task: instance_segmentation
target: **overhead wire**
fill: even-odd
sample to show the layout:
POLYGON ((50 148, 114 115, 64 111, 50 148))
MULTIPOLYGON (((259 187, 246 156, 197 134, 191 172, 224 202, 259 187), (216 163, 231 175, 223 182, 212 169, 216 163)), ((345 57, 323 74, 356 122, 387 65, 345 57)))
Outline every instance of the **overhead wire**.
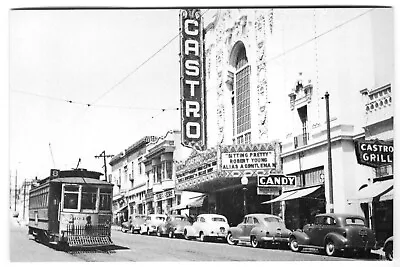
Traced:
MULTIPOLYGON (((170 40, 133 70, 130 72, 119 81, 98 97, 90 103, 83 103, 81 102, 63 99, 26 92, 22 91, 14 90, 11 91, 14 92, 23 93, 47 98, 52 100, 63 101, 73 104, 86 105, 85 113, 87 110, 87 108, 95 106, 100 107, 106 107, 121 108, 132 109, 155 110, 161 110, 158 108, 145 108, 124 106, 100 105, 96 105, 94 104, 114 90, 121 84, 140 69, 147 63, 163 50, 177 38, 181 32, 179 30, 179 33, 173 36, 170 40)), ((318 35, 317 36, 315 31, 315 36, 281 53, 266 60, 268 62, 275 60, 313 41, 345 25, 374 10, 376 8, 372 8, 334 27, 318 35)), ((157 117, 166 110, 175 110, 174 108, 172 109, 161 109, 162 111, 156 115, 152 116, 151 119, 157 117)), ((201 14, 202 17, 211 9, 207 9, 206 11, 201 14)))
POLYGON ((102 104, 91 105, 87 103, 71 100, 44 95, 35 93, 17 90, 11 90, 11 92, 13 92, 23 94, 30 95, 47 99, 56 101, 65 102, 71 104, 81 105, 94 107, 99 108, 112 108, 123 109, 142 110, 175 110, 175 108, 161 108, 133 106, 129 106, 109 105, 100 105, 102 104))

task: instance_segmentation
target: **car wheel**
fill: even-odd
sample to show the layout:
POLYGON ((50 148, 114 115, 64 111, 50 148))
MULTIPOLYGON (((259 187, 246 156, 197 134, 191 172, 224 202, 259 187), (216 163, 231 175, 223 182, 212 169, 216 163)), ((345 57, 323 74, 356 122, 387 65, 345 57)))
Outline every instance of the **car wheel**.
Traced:
POLYGON ((174 238, 174 235, 173 231, 169 231, 168 236, 170 238, 174 238))
POLYGON ((296 238, 291 238, 289 242, 289 246, 292 251, 295 252, 299 252, 303 249, 301 247, 300 249, 298 242, 296 238))
POLYGON ((200 233, 199 237, 201 242, 205 242, 206 241, 206 237, 203 232, 200 232, 200 233))
POLYGON ((336 253, 337 252, 334 242, 330 240, 328 240, 325 245, 325 251, 326 255, 330 256, 334 256, 336 253))
POLYGON ((385 256, 387 260, 392 261, 393 259, 393 243, 389 243, 388 245, 387 243, 387 246, 385 250, 385 256))
POLYGON ((184 231, 184 237, 186 240, 190 240, 190 238, 186 229, 184 231))
POLYGON ((233 237, 231 232, 229 232, 226 238, 228 244, 231 245, 237 245, 238 243, 238 241, 237 240, 233 240, 233 237))
POLYGON ((255 236, 252 236, 250 240, 251 240, 251 246, 254 248, 260 247, 260 243, 255 236))

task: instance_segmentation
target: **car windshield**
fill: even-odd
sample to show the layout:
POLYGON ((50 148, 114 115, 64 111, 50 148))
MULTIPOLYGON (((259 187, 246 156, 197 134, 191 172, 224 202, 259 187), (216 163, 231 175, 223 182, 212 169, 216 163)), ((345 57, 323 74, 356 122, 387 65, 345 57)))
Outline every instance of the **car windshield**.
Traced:
POLYGON ((156 220, 159 220, 164 221, 166 219, 163 217, 156 217, 156 220))
POLYGON ((212 217, 212 221, 217 222, 225 222, 227 221, 223 218, 219 217, 212 217))
POLYGON ((345 219, 346 225, 358 225, 365 226, 365 223, 363 219, 357 218, 353 218, 349 217, 345 219))

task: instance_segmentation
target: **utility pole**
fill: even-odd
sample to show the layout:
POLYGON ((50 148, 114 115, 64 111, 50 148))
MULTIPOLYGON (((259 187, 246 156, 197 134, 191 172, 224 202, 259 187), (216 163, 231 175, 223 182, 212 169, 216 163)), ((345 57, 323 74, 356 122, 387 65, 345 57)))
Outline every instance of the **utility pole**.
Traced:
POLYGON ((103 158, 104 166, 103 165, 104 169, 104 172, 106 181, 108 181, 107 172, 107 167, 106 158, 110 158, 114 156, 115 155, 106 155, 105 151, 101 152, 98 156, 95 156, 95 158, 101 158, 101 157, 103 158))
POLYGON ((326 111, 327 131, 327 140, 328 160, 328 177, 329 197, 329 205, 330 213, 334 213, 333 196, 333 186, 332 163, 331 146, 330 125, 329 103, 329 94, 327 91, 325 94, 326 107, 326 111))
POLYGON ((14 195, 15 193, 14 198, 15 205, 14 210, 15 211, 16 211, 17 197, 17 170, 16 168, 15 183, 15 190, 14 195))
POLYGON ((11 174, 11 170, 9 170, 9 180, 10 184, 9 185, 10 193, 9 198, 10 196, 9 203, 9 208, 11 211, 12 207, 12 184, 11 180, 12 182, 11 174))
POLYGON ((23 185, 24 190, 23 191, 23 195, 24 193, 23 198, 23 220, 25 220, 25 208, 26 192, 26 180, 25 178, 23 185))

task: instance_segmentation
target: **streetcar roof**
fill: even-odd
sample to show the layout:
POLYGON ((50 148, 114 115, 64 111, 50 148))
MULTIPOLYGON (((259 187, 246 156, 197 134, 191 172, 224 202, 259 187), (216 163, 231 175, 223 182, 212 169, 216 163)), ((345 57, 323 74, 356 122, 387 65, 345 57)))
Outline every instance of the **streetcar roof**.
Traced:
POLYGON ((51 180, 51 183, 61 183, 80 184, 101 185, 107 185, 111 186, 112 184, 108 182, 96 179, 91 178, 79 177, 66 177, 64 178, 56 178, 51 180))

